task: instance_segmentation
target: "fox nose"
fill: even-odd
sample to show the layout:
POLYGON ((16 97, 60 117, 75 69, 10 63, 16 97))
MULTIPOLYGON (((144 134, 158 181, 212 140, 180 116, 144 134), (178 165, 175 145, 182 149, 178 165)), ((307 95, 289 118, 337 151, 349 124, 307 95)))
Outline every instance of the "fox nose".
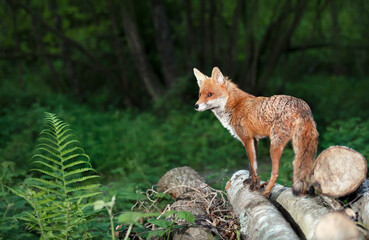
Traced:
POLYGON ((198 104, 195 104, 194 107, 196 110, 200 107, 199 106, 198 104))

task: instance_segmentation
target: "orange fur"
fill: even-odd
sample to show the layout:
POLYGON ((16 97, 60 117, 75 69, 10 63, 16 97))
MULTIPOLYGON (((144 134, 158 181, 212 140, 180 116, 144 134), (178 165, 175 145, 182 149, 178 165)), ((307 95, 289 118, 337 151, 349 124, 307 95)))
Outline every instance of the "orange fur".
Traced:
POLYGON ((252 187, 255 189, 259 188, 259 178, 257 172, 257 158, 256 154, 258 139, 265 137, 269 137, 271 142, 270 147, 270 155, 272 162, 272 171, 270 179, 264 191, 264 195, 268 195, 277 180, 279 169, 279 161, 284 148, 291 139, 292 141, 295 157, 293 164, 294 168, 293 181, 293 193, 296 195, 305 195, 309 185, 309 181, 312 171, 318 140, 318 133, 309 106, 302 100, 291 96, 281 95, 277 95, 270 97, 256 97, 245 92, 240 89, 233 83, 221 74, 219 69, 215 67, 210 78, 195 69, 194 72, 200 88, 198 101, 195 106, 198 111, 212 110, 224 126, 244 145, 249 162, 249 167, 251 174, 252 187))

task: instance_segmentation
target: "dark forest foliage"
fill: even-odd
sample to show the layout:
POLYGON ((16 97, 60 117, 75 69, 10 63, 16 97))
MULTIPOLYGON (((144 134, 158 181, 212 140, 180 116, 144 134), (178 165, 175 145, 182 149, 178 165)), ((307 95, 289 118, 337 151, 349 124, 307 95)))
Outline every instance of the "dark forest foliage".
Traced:
MULTIPOLYGON (((199 113, 192 110, 198 94, 198 87, 191 70, 195 67, 208 75, 213 67, 217 66, 244 90, 255 95, 289 94, 304 99, 311 106, 320 134, 320 151, 332 145, 348 145, 369 158, 368 139, 369 67, 369 33, 367 29, 369 22, 369 3, 363 0, 353 1, 306 0, 260 1, 233 0, 229 1, 209 0, 91 1, 51 0, 44 1, 28 0, 0 0, 0 214, 0 238, 37 238, 37 233, 28 230, 13 217, 29 209, 25 202, 8 191, 7 186, 16 189, 36 173, 30 171, 36 142, 43 125, 43 112, 51 112, 71 125, 83 148, 90 157, 92 166, 100 177, 102 198, 106 203, 116 196, 113 212, 128 211, 137 199, 142 199, 141 191, 150 187, 168 170, 174 167, 188 165, 199 171, 210 181, 222 189, 231 171, 248 167, 248 163, 242 145, 233 139, 210 112, 199 113)), ((291 185, 293 150, 285 149, 281 161, 279 183, 291 185)), ((270 173, 268 141, 263 141, 259 150, 261 178, 266 179, 270 173)), ((101 214, 92 220, 94 236, 103 237, 110 227, 109 216, 101 214)))

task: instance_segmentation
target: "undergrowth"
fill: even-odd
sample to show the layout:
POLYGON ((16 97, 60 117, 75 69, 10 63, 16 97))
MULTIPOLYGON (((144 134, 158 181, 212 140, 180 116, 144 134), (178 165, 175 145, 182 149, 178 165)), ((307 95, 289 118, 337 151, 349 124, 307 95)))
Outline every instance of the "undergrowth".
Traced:
POLYGON ((23 188, 19 189, 9 188, 13 193, 26 200, 28 204, 32 207, 32 211, 26 211, 16 217, 25 222, 29 231, 35 231, 40 235, 42 239, 75 239, 88 238, 86 223, 91 216, 87 213, 86 208, 91 205, 85 200, 100 193, 97 189, 100 185, 89 181, 98 177, 91 165, 88 156, 75 138, 67 124, 60 120, 53 114, 45 113, 45 126, 40 135, 39 142, 32 162, 34 166, 31 171, 36 172, 34 177, 28 178, 23 188))

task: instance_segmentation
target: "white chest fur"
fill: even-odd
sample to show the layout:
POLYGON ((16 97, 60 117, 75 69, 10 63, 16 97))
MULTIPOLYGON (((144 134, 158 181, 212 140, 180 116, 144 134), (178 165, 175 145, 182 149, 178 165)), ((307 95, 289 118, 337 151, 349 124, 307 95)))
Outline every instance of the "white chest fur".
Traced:
POLYGON ((230 125, 231 117, 231 112, 227 111, 226 111, 225 107, 219 107, 221 108, 217 108, 211 111, 213 111, 213 112, 225 128, 228 129, 232 136, 233 136, 237 139, 240 140, 240 139, 237 134, 235 130, 231 124, 230 125))

